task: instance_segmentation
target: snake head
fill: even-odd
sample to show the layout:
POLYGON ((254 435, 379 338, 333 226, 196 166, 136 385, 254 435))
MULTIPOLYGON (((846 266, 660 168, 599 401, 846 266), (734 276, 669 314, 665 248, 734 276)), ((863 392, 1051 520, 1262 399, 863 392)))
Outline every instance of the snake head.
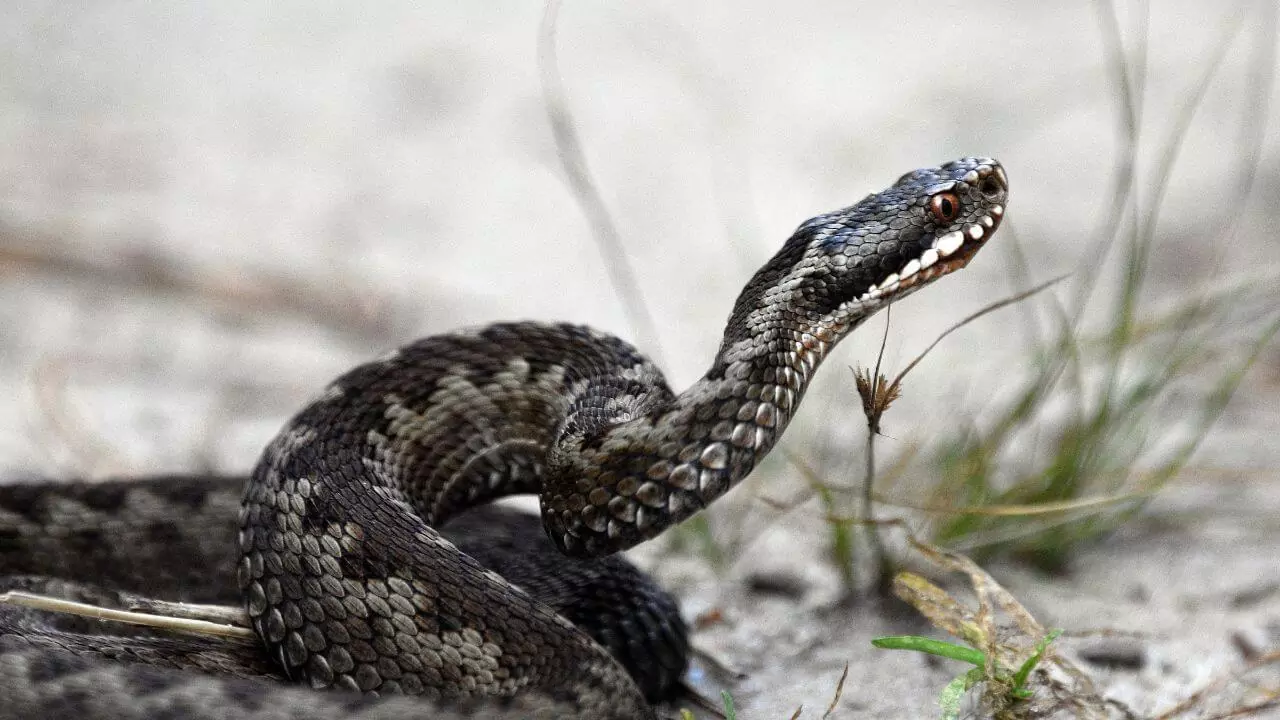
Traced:
POLYGON ((936 279, 964 267, 999 226, 1004 214, 1008 193, 1007 175, 999 163, 991 158, 969 157, 903 175, 892 187, 869 196, 852 206, 814 218, 801 226, 796 235, 809 235, 808 254, 826 268, 836 281, 833 296, 843 304, 860 306, 868 312, 902 297, 936 279))
POLYGON ((817 216, 800 225, 780 251, 760 270, 739 297, 729 321, 717 368, 762 352, 778 351, 772 342, 759 343, 759 337, 801 340, 810 335, 828 346, 879 309, 966 265, 997 229, 1005 212, 1008 194, 1007 176, 999 163, 991 158, 969 157, 904 174, 893 186, 868 196, 854 205, 817 216))

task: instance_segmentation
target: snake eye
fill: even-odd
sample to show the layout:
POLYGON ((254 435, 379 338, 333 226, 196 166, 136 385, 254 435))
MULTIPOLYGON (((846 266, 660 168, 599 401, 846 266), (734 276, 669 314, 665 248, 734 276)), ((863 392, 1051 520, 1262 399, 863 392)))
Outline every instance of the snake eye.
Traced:
POLYGON ((952 192, 943 192, 930 197, 929 204, 930 210, 939 223, 950 224, 958 217, 960 208, 958 196, 952 192))

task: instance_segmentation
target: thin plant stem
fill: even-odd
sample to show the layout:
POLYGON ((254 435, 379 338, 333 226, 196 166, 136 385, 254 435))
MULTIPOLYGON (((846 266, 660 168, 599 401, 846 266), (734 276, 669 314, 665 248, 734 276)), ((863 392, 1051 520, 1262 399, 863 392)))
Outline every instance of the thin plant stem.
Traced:
POLYGON ((876 432, 868 428, 865 454, 866 462, 860 520, 865 523, 864 529, 875 572, 877 592, 883 595, 888 593, 891 586, 892 575, 880 535, 878 526, 874 522, 874 493, 876 432))
POLYGON ((614 290, 621 301, 624 311, 640 345, 661 365, 662 353, 656 326, 644 297, 637 275, 628 258, 621 236, 590 172, 581 141, 571 114, 560 74, 555 42, 559 0, 548 0, 538 38, 538 60, 544 103, 561 163, 572 191, 589 224, 614 290))
MULTIPOLYGON (((880 431, 880 408, 875 412, 867 414, 868 429, 865 453, 865 476, 862 484, 863 492, 861 507, 861 520, 864 524, 864 531, 874 570, 877 592, 882 595, 887 595, 891 588, 892 574, 880 535, 878 526, 874 523, 874 485, 876 468, 875 455, 876 438, 880 431)), ((892 306, 885 309, 885 325, 874 371, 872 375, 872 398, 879 398, 881 389, 881 364, 886 349, 891 319, 892 306)))

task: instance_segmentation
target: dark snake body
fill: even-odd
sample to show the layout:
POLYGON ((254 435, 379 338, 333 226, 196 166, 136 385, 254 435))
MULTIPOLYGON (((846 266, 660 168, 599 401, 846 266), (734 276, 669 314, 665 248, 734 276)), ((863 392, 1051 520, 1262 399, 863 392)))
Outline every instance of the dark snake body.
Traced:
MULTIPOLYGON (((546 538, 570 558, 600 558, 630 547, 701 510, 746 476, 782 435, 819 363, 835 344, 875 311, 967 263, 1000 223, 1008 193, 1004 171, 990 158, 969 158, 907 174, 892 187, 853 206, 806 221, 739 295, 712 367, 679 396, 668 388, 659 370, 628 343, 581 326, 519 323, 424 339, 343 375, 294 418, 268 447, 243 492, 235 561, 240 593, 273 667, 248 669, 242 663, 264 664, 259 650, 243 660, 200 654, 226 648, 190 646, 191 666, 219 674, 203 676, 100 662, 102 648, 79 632, 16 613, 0 616, 0 686, 34 712, 65 696, 41 688, 76 680, 89 689, 133 673, 135 685, 183 686, 171 696, 221 698, 204 716, 244 716, 245 696, 271 713, 304 706, 309 717, 383 713, 415 705, 370 701, 368 693, 424 695, 443 700, 431 717, 465 716, 480 701, 486 717, 652 718, 651 698, 664 692, 684 668, 685 632, 666 594, 641 588, 638 602, 608 588, 641 585, 634 570, 613 560, 566 560, 544 567, 525 539, 456 545, 436 530, 470 507, 513 493, 539 493, 546 538), (273 673, 321 688, 333 687, 367 693, 305 693, 241 677, 273 673), (589 626, 600 611, 615 620, 594 639, 565 616, 589 626), (588 591, 563 591, 575 573, 588 591), (594 610, 580 611, 584 592, 594 610)), ((1 575, 50 575, 59 570, 91 583, 112 570, 58 566, 63 550, 31 551, 41 532, 9 533, 13 557, 40 558, 28 567, 7 564, 1 575)), ((221 539, 215 548, 182 548, 218 564, 228 561, 221 539)), ((518 519, 475 522, 482 532, 518 519)), ((104 527, 101 543, 116 542, 121 536, 104 527)), ((82 697, 76 708, 94 710, 93 697, 82 697)))

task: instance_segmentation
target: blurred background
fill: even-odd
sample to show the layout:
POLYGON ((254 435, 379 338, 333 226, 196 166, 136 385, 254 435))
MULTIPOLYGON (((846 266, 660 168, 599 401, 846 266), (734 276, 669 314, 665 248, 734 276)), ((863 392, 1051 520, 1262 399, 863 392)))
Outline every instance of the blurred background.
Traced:
MULTIPOLYGON (((280 424, 333 375, 418 336, 499 320, 552 319, 587 323, 635 341, 664 364, 674 387, 694 381, 708 365, 735 294, 800 221, 882 189, 906 171, 968 154, 999 157, 1011 178, 1009 223, 967 270, 894 307, 882 366, 891 377, 945 329, 984 306, 1063 274, 1069 277, 1043 294, 973 322, 942 342, 908 377, 876 440, 878 516, 908 518, 918 532, 998 562, 1047 623, 1121 627, 1181 646, 1167 652, 1191 662, 1110 675, 1107 686, 1145 712, 1237 661, 1233 632, 1264 649, 1280 644, 1277 572, 1280 352, 1272 342, 1280 258, 1280 128, 1274 120, 1276 9, 1270 2, 1026 3, 984 1, 564 3, 555 33, 562 97, 643 299, 628 301, 611 280, 608 252, 570 184, 549 122, 538 58, 540 2, 75 3, 10 0, 0 14, 0 335, 0 476, 76 478, 173 471, 246 471, 280 424), (997 520, 953 508, 1066 502, 1066 513, 997 520), (1262 588, 1262 600, 1240 607, 1232 598, 1262 588)), ((734 691, 762 717, 787 716, 798 702, 824 707, 844 662, 868 659, 867 636, 894 623, 846 604, 864 574, 840 547, 860 497, 867 428, 849 366, 875 366, 883 315, 842 346, 823 372, 783 449, 723 510, 641 557, 683 596, 690 617, 709 618, 699 640, 729 666, 750 674, 734 691)), ((948 671, 899 657, 855 670, 861 688, 843 700, 848 718, 925 714, 948 671)))

